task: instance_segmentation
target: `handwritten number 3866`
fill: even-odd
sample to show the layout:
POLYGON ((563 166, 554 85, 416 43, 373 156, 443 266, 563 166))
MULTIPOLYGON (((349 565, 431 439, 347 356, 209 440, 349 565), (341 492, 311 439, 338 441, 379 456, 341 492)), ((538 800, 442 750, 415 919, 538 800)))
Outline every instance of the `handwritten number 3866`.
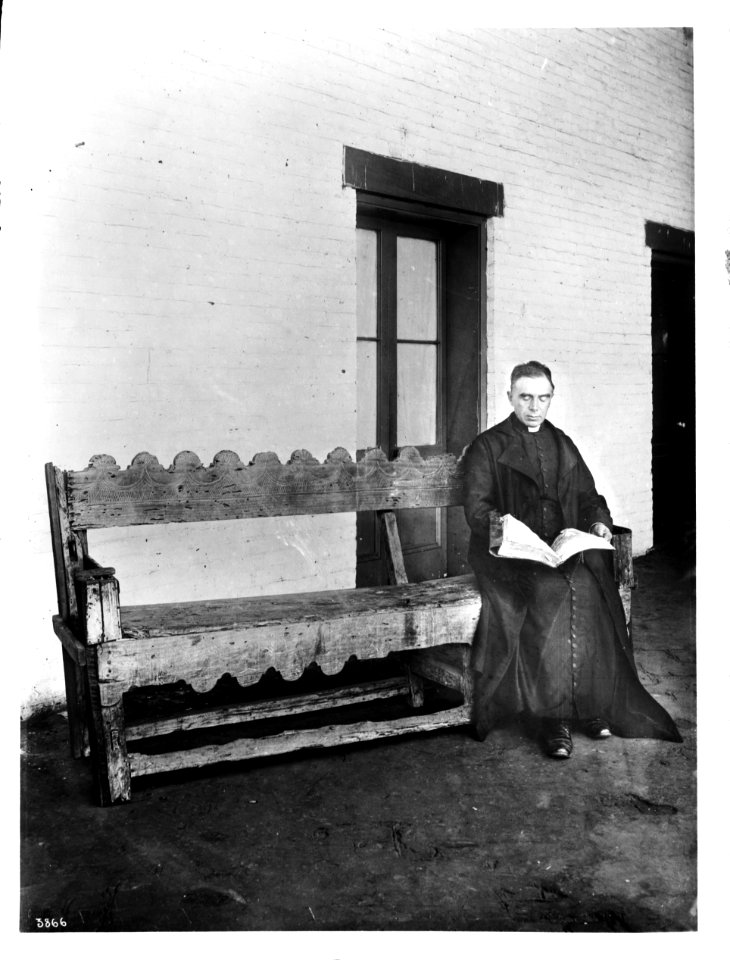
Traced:
POLYGON ((50 918, 42 918, 36 917, 37 929, 53 929, 61 927, 62 928, 67 926, 65 919, 61 917, 60 919, 50 918))

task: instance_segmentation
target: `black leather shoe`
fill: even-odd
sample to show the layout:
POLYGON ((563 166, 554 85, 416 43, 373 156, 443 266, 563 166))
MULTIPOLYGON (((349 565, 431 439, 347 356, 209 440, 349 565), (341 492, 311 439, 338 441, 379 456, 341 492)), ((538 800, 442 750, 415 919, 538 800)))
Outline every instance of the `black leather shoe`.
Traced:
POLYGON ((612 733, 607 722, 601 718, 593 718, 585 723, 584 728, 586 735, 594 739, 603 739, 611 737, 612 733))
POLYGON ((551 720, 544 720, 542 734, 545 750, 548 756, 555 759, 567 759, 571 756, 573 744, 570 727, 567 721, 551 720))

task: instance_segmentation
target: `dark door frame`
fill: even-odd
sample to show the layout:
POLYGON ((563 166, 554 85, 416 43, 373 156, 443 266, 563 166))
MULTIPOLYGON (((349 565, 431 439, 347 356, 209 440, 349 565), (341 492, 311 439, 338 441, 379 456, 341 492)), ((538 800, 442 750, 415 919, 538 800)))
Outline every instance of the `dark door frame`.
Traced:
POLYGON ((369 207, 381 215, 390 210, 394 216, 428 219, 455 224, 473 224, 479 231, 479 281, 480 325, 477 385, 478 395, 477 419, 481 430, 486 428, 487 270, 487 223, 490 218, 504 216, 504 187, 500 183, 446 170, 375 154, 347 145, 343 149, 343 187, 356 188, 358 209, 364 211, 369 207))
POLYGON ((691 558, 694 552, 695 494, 694 474, 695 468, 695 381, 693 357, 686 340, 694 347, 694 232, 647 220, 645 227, 645 242, 651 248, 652 304, 652 477, 654 546, 669 546, 691 558), (674 309, 681 309, 682 298, 690 295, 690 287, 675 278, 673 267, 677 278, 691 276, 691 330, 670 329, 674 309), (673 467, 670 476, 667 470, 668 457, 672 458, 673 467), (668 348, 664 356, 661 339, 668 348))
MULTIPOLYGON (((439 441, 446 440, 445 451, 460 456, 464 445, 485 426, 483 413, 486 399, 487 249, 487 220, 503 213, 503 189, 501 184, 443 170, 380 156, 346 146, 344 150, 343 185, 356 188, 358 224, 365 226, 392 219, 399 224, 412 224, 416 234, 435 225, 436 231, 463 238, 455 244, 470 248, 468 259, 477 268, 470 285, 470 296, 475 299, 478 329, 469 334, 478 344, 470 349, 469 365, 457 370, 452 360, 456 352, 456 340, 444 354, 444 368, 439 374, 455 384, 460 377, 474 383, 475 397, 466 416, 455 399, 445 400, 446 408, 441 410, 439 441)), ((461 509, 450 511, 446 523, 447 531, 445 565, 449 575, 466 570, 465 545, 467 538, 461 509)), ((459 296, 459 288, 466 288, 464 269, 459 267, 457 255, 440 259, 439 265, 446 294, 453 302, 440 305, 448 314, 459 296)), ((394 454, 393 429, 384 424, 378 442, 390 457, 394 454)), ((440 331, 439 336, 449 338, 451 331, 440 331)))

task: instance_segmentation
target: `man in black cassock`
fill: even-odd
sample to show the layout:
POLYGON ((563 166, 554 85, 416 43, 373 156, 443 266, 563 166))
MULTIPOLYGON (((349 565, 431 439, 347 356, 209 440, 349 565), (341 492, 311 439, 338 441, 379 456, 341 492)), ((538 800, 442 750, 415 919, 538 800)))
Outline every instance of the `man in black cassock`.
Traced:
POLYGON ((622 605, 612 572, 612 553, 588 549, 555 569, 533 561, 493 556, 501 541, 501 516, 508 513, 527 525, 548 544, 567 526, 612 539, 612 520, 605 500, 596 490, 593 478, 572 439, 546 419, 554 389, 551 372, 545 365, 534 360, 513 369, 508 396, 514 413, 473 440, 465 455, 465 514, 471 530, 469 561, 477 577, 483 603, 477 634, 471 653, 475 680, 475 728, 481 740, 497 723, 520 717, 537 726, 548 756, 566 760, 572 753, 572 733, 576 728, 594 738, 617 736, 682 740, 672 719, 641 685, 636 670, 622 605))

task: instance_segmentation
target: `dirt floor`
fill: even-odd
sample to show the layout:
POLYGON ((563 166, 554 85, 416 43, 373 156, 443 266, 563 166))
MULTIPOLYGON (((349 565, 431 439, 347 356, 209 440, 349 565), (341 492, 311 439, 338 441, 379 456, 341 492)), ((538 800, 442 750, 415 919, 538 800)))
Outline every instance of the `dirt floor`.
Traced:
POLYGON ((688 931, 696 929, 696 772, 694 582, 672 558, 653 554, 636 562, 638 586, 633 598, 633 635, 637 662, 644 685, 673 714, 684 743, 617 739, 595 742, 576 735, 573 759, 561 763, 544 758, 535 742, 517 727, 495 731, 481 744, 465 728, 220 767, 134 782, 132 803, 104 809, 93 804, 88 762, 69 757, 65 720, 59 713, 34 718, 23 731, 21 932, 63 917, 66 931, 426 931, 688 931))

